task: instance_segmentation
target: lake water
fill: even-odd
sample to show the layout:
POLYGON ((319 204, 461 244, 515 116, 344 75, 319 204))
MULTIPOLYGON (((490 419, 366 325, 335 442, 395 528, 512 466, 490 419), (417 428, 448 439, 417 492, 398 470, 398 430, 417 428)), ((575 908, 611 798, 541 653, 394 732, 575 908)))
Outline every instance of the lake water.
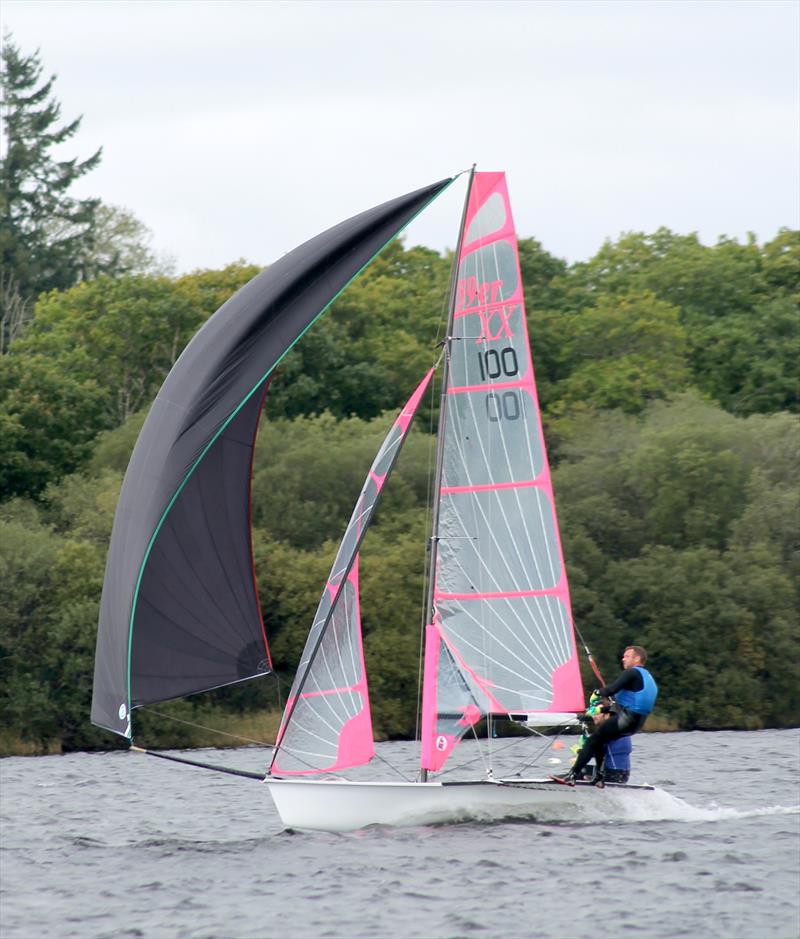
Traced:
MULTIPOLYGON (((473 937, 564 939, 613 936, 721 939, 794 939, 800 935, 800 731, 785 731, 654 734, 636 736, 632 782, 648 782, 665 790, 650 818, 601 817, 581 824, 510 823, 453 825, 401 829, 375 828, 349 834, 300 834, 284 831, 266 789, 257 782, 185 767, 127 752, 0 760, 0 799, 2 811, 0 933, 4 939, 38 937, 208 939, 339 937, 454 939, 473 937)), ((194 752, 196 758, 252 770, 264 768, 265 751, 251 749, 194 752)), ((379 754, 411 774, 415 749, 409 742, 380 744, 379 754)), ((378 760, 360 776, 386 777, 386 769, 378 760)), ((461 758, 477 755, 476 743, 461 746, 461 758)), ((565 751, 547 749, 543 759, 563 759, 565 751)))

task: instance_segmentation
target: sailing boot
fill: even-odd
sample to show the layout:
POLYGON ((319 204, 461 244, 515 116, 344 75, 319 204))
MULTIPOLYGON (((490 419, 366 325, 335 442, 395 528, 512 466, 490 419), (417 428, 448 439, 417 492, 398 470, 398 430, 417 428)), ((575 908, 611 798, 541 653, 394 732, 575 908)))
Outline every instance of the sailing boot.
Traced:
POLYGON ((599 766, 595 766, 590 780, 590 784, 598 788, 605 788, 605 762, 599 766))

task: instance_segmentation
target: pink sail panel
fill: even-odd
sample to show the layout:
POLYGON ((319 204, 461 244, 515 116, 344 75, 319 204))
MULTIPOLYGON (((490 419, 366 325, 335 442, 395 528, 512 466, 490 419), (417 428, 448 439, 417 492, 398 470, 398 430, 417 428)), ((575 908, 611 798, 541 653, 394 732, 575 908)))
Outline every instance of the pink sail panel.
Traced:
POLYGON ((433 372, 432 368, 423 379, 390 429, 370 469, 336 556, 314 619, 284 713, 270 771, 286 775, 301 775, 337 771, 368 762, 374 754, 374 748, 361 629, 358 572, 358 552, 381 492, 392 469, 433 372))
POLYGON ((434 597, 435 621, 452 659, 471 685, 490 692, 492 711, 523 713, 582 711, 583 695, 573 631, 569 592, 563 559, 528 338, 517 245, 504 173, 475 173, 470 194, 461 251, 450 350, 439 519, 434 597))

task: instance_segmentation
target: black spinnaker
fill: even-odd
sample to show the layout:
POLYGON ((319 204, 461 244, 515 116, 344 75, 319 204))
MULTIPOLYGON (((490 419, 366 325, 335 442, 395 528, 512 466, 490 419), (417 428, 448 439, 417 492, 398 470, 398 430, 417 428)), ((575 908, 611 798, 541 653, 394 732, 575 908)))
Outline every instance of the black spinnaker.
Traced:
POLYGON ((270 662, 253 571, 249 510, 252 452, 269 376, 288 350, 346 286, 422 209, 453 181, 447 179, 380 205, 328 230, 290 252, 243 287, 206 322, 179 357, 154 402, 137 441, 122 486, 111 539, 100 610, 91 719, 95 724, 131 738, 130 716, 132 708, 207 690, 268 673, 270 662))

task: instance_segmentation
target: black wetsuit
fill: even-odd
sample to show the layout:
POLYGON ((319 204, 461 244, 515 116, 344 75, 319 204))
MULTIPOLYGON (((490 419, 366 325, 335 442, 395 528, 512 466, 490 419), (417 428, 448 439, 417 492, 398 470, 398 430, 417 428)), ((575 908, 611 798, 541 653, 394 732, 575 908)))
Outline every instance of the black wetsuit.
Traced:
MULTIPOLYGON (((578 754, 571 771, 572 775, 579 776, 584 767, 594 758, 598 772, 602 772, 606 743, 621 737, 632 735, 639 731, 645 723, 647 715, 635 713, 616 704, 616 710, 588 738, 578 754)), ((610 697, 622 690, 639 691, 644 688, 644 681, 641 673, 636 666, 625 670, 612 684, 599 689, 597 693, 602 697, 610 697)))

